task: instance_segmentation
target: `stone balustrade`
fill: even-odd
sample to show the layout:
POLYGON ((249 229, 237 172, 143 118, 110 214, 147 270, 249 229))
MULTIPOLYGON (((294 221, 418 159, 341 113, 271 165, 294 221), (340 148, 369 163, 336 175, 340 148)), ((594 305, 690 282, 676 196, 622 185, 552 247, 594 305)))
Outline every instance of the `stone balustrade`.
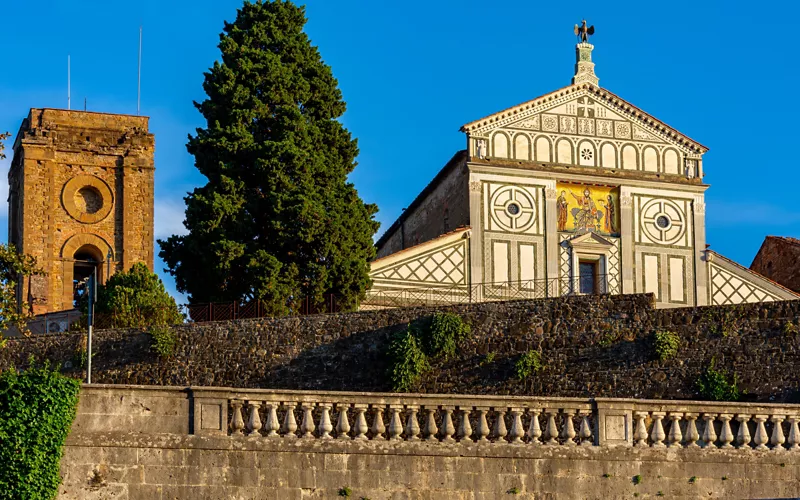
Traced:
POLYGON ((264 438, 375 441, 416 441, 442 443, 476 443, 539 446, 630 446, 652 448, 678 448, 795 451, 800 449, 800 405, 616 399, 601 399, 362 393, 264 390, 233 390, 193 388, 195 433, 240 436, 256 439, 264 438))

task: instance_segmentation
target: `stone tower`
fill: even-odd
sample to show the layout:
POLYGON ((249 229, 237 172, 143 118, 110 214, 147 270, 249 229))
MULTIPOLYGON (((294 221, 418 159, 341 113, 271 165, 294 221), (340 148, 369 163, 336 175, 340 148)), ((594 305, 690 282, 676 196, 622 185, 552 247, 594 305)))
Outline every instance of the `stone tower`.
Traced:
POLYGON ((34 277, 21 284, 20 294, 31 306, 35 314, 72 309, 75 296, 75 285, 90 274, 93 267, 97 268, 100 283, 104 282, 116 271, 129 269, 134 263, 143 262, 153 270, 154 136, 148 132, 148 117, 51 109, 31 109, 29 116, 24 120, 13 146, 14 157, 9 173, 9 241, 22 252, 34 256, 47 275, 34 277))

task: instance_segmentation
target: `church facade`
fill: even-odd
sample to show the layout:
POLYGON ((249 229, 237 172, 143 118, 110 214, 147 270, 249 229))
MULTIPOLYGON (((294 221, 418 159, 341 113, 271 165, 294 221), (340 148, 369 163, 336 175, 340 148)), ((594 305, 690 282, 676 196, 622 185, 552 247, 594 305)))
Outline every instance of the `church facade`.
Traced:
POLYGON ((653 293, 659 307, 672 307, 798 299, 795 293, 706 248, 704 155, 709 149, 600 86, 592 60, 593 46, 584 40, 576 46, 576 70, 571 85, 463 126, 467 148, 457 153, 378 241, 378 256, 371 264, 372 288, 367 299, 424 296, 445 301, 549 297, 580 293, 653 293))

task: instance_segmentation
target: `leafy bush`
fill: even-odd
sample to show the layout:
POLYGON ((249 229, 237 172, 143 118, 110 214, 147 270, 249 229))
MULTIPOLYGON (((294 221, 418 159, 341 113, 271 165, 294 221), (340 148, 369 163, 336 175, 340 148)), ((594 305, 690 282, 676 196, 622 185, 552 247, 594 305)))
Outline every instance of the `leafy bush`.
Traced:
POLYGON ((543 366, 541 359, 541 352, 530 350, 523 354, 517 361, 515 365, 515 371, 516 375, 519 380, 525 380, 532 376, 533 374, 542 370, 543 366))
POLYGON ((663 361, 672 358, 677 354, 680 343, 680 338, 676 333, 668 331, 658 331, 653 334, 653 345, 655 353, 659 360, 663 361))
POLYGON ((429 328, 421 331, 422 335, 422 346, 428 356, 437 356, 441 355, 445 359, 455 354, 458 343, 464 339, 470 333, 470 326, 462 320, 461 316, 451 313, 435 313, 432 318, 429 328))
POLYGON ((598 342, 599 345, 603 347, 608 347, 619 341, 621 336, 618 332, 608 331, 603 335, 598 342))
POLYGON ((738 376, 734 373, 731 381, 726 373, 719 371, 715 368, 715 359, 711 363, 699 377, 695 383, 700 394, 704 399, 718 401, 738 401, 741 396, 741 391, 738 387, 738 376))
POLYGON ((148 331, 152 338, 151 349, 158 353, 160 357, 167 358, 173 355, 176 347, 177 347, 177 338, 173 329, 168 326, 153 326, 148 331))
POLYGON ((783 332, 788 335, 800 333, 800 328, 791 321, 787 321, 783 326, 783 332))
POLYGON ((0 499, 50 499, 55 497, 60 483, 59 467, 63 446, 76 412, 80 382, 66 377, 53 370, 48 365, 41 368, 32 368, 20 373, 12 369, 0 373, 0 465, 0 499))
MULTIPOLYGON (((105 285, 98 286, 98 293, 96 311, 98 315, 103 315, 111 319, 113 326, 118 328, 133 327, 141 328, 159 325, 172 325, 182 323, 184 318, 173 297, 169 295, 159 277, 148 269, 144 263, 136 263, 126 272, 118 272, 109 278, 105 285)), ((82 312, 87 310, 87 304, 85 299, 81 305, 82 312)))
POLYGON ((426 355, 421 349, 414 329, 410 327, 408 329, 393 336, 390 342, 388 351, 389 363, 389 377, 393 391, 400 392, 409 392, 417 382, 419 378, 429 367, 426 355))

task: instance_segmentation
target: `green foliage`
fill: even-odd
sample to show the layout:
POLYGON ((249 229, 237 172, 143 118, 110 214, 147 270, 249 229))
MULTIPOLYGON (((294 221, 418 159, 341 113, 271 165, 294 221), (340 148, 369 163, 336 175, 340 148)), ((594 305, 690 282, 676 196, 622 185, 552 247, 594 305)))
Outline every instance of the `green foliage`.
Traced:
POLYGON ((520 493, 520 489, 517 487, 513 487, 509 489, 508 489, 506 493, 512 495, 517 495, 520 493))
MULTIPOLYGON (((109 278, 105 285, 98 286, 98 296, 95 313, 105 315, 112 320, 115 327, 146 327, 178 324, 183 322, 184 318, 173 297, 169 295, 159 277, 148 269, 144 263, 136 263, 126 272, 117 272, 109 278)), ((85 301, 81 307, 86 310, 85 301)))
POLYGON ((38 268, 35 258, 29 255, 20 254, 14 245, 0 244, 0 331, 4 331, 13 325, 23 332, 27 332, 25 322, 30 316, 29 306, 24 302, 24 298, 18 298, 16 294, 18 281, 30 276, 44 273, 38 268), (18 308, 18 299, 23 303, 18 308))
POLYGON ((522 354, 515 364, 515 369, 516 377, 520 380, 526 380, 532 376, 533 374, 542 370, 543 366, 541 359, 541 353, 537 351, 529 350, 522 354))
POLYGON ((688 482, 691 484, 694 484, 696 482, 697 478, 696 476, 692 476, 689 480, 688 482))
POLYGON ((11 369, 0 373, 0 465, 0 500, 33 499, 50 499, 55 497, 60 483, 59 465, 63 446, 76 412, 80 382, 66 377, 44 365, 41 369, 33 367, 21 373, 11 369))
POLYGON ((704 399, 716 401, 738 401, 742 393, 738 386, 738 376, 734 373, 730 381, 727 373, 719 371, 715 368, 715 361, 713 358, 711 363, 699 377, 695 383, 700 394, 704 399))
POLYGON ((643 479, 641 475, 638 474, 633 477, 633 483, 634 485, 638 485, 641 484, 643 479))
POLYGON ((168 326, 155 326, 148 329, 148 333, 150 334, 152 339, 151 348, 153 350, 162 358, 167 358, 173 355, 177 346, 177 337, 173 329, 168 326))
POLYGON ((417 382, 422 374, 429 369, 429 364, 426 356, 422 349, 413 328, 409 327, 408 329, 393 336, 390 342, 388 351, 389 365, 389 379, 393 390, 397 392, 409 392, 417 382))
POLYGON ((338 496, 345 497, 350 497, 352 494, 352 490, 348 487, 343 487, 338 490, 338 496))
POLYGON ((486 354, 483 360, 480 361, 479 366, 486 366, 491 364, 495 362, 496 357, 496 353, 492 351, 486 354))
POLYGON ((465 323, 460 316, 452 313, 435 313, 432 318, 429 329, 420 330, 422 338, 422 345, 427 355, 432 356, 441 356, 446 359, 455 354, 458 343, 465 339, 470 332, 470 328, 469 324, 465 323))
POLYGON ((604 478, 609 478, 613 477, 612 474, 608 473, 605 473, 601 476, 604 478))
POLYGON ((226 23, 219 39, 220 58, 205 74, 204 89, 208 98, 195 105, 206 120, 186 146, 207 183, 186 196, 186 235, 160 240, 161 254, 180 291, 190 294, 191 303, 259 299, 274 315, 295 311, 306 298, 312 307, 324 304, 324 294, 334 294, 343 308, 354 310, 370 284, 368 261, 376 254, 372 238, 380 225, 373 219, 378 207, 363 203, 348 176, 356 167, 357 142, 339 120, 346 109, 337 81, 304 31, 305 10, 288 0, 245 2, 233 23, 226 23))
POLYGON ((662 361, 672 358, 677 354, 680 344, 680 338, 676 333, 668 331, 658 331, 653 334, 653 345, 655 353, 658 359, 662 361))
POLYGON ((783 332, 788 335, 790 335, 800 333, 800 328, 791 321, 787 321, 783 326, 783 332))
POLYGON ((599 345, 603 347, 608 347, 619 341, 620 337, 621 337, 619 333, 611 331, 606 331, 603 335, 598 342, 599 345))
POLYGON ((665 496, 663 492, 664 491, 659 490, 656 494, 657 497, 663 497, 665 496))

